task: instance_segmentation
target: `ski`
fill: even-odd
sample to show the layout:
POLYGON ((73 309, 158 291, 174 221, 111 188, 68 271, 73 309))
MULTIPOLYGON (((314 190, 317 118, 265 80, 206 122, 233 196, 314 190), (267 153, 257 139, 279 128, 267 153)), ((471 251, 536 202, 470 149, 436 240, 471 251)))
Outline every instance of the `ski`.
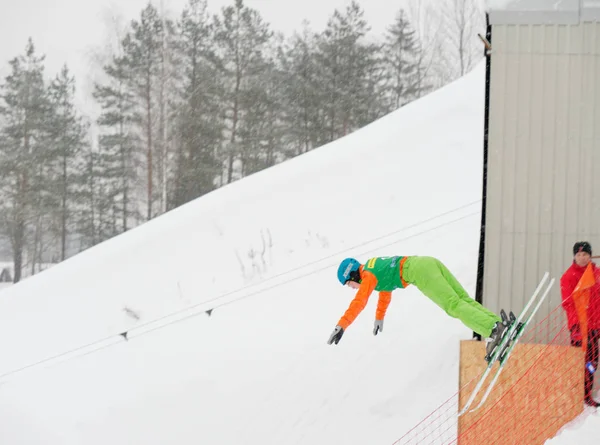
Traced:
POLYGON ((484 404, 497 381, 512 351, 524 332, 530 322, 546 297, 554 283, 555 279, 553 278, 550 282, 536 305, 529 316, 527 318, 525 322, 518 324, 515 332, 514 339, 504 349, 500 351, 499 358, 499 366, 493 379, 488 386, 479 404, 469 412, 473 412, 480 408, 484 404))
POLYGON ((535 290, 526 306, 521 312, 517 320, 508 327, 500 343, 493 352, 484 373, 478 382, 462 410, 458 414, 459 417, 467 412, 483 385, 486 379, 490 373, 500 354, 499 353, 503 351, 527 312, 536 299, 538 295, 549 276, 549 272, 546 272, 535 290))

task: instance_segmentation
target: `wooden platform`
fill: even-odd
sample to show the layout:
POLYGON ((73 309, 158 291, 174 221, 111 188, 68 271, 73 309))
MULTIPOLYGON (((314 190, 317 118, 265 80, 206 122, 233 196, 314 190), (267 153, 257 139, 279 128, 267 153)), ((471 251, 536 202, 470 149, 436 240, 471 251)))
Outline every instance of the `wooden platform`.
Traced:
MULTIPOLYGON (((519 444, 535 445, 542 444, 548 439, 553 437, 560 428, 580 414, 583 410, 584 376, 584 358, 582 349, 568 346, 563 346, 528 344, 517 344, 495 387, 485 404, 477 411, 465 414, 459 418, 458 430, 459 436, 459 445, 480 445, 484 443, 519 444), (498 442, 489 441, 490 437, 503 438, 498 442)), ((477 383, 475 379, 484 372, 486 365, 484 359, 486 343, 473 340, 463 340, 460 347, 460 388, 469 383, 459 394, 459 410, 463 407, 477 383)), ((483 388, 471 407, 477 406, 485 389, 485 383, 483 388)), ((488 378, 488 383, 493 377, 497 364, 488 378)))

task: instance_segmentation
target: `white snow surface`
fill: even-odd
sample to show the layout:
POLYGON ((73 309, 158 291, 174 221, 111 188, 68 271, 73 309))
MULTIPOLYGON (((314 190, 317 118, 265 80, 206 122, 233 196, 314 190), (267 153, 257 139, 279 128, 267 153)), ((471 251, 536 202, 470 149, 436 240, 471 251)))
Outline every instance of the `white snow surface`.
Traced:
POLYGON ((518 11, 560 11, 567 10, 565 11, 577 10, 583 7, 593 7, 597 5, 587 2, 584 0, 483 0, 487 11, 509 10, 518 11))
MULTIPOLYGON (((545 445, 595 445, 599 443, 600 423, 600 413, 595 408, 586 407, 584 411, 581 415, 561 429, 554 438, 546 441, 545 445)), ((598 393, 594 396, 598 399, 598 393)))
MULTIPOLYGON (((485 73, 483 63, 464 78, 333 143, 218 190, 0 292, 0 443, 13 445, 190 444, 391 444, 458 390, 459 340, 471 338, 471 331, 447 315, 413 287, 394 292, 382 335, 372 336, 376 294, 336 347, 325 342, 354 295, 336 281, 337 263, 346 256, 425 255, 440 257, 473 296, 475 288, 481 208, 485 73), (128 342, 120 333, 128 332, 128 342)), ((585 443, 585 437, 600 430, 597 416, 588 416, 583 425, 566 431, 551 444, 585 443)))
POLYGON ((514 3, 514 0, 484 0, 484 3, 488 11, 489 10, 496 10, 505 9, 510 3, 514 3))

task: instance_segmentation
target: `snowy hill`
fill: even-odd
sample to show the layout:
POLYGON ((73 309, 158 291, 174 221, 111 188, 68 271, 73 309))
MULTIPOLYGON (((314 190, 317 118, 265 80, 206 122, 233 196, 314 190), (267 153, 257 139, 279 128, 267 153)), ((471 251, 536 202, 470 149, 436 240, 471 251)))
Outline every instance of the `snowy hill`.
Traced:
POLYGON ((371 335, 376 301, 375 297, 335 348, 325 342, 353 296, 352 291, 339 285, 335 275, 338 262, 346 256, 435 255, 445 263, 474 295, 480 222, 484 94, 484 68, 482 64, 464 78, 338 141, 221 189, 0 292, 0 441, 9 444, 332 444, 390 444, 457 390, 459 340, 470 338, 471 331, 449 317, 413 288, 395 292, 380 337, 371 335))

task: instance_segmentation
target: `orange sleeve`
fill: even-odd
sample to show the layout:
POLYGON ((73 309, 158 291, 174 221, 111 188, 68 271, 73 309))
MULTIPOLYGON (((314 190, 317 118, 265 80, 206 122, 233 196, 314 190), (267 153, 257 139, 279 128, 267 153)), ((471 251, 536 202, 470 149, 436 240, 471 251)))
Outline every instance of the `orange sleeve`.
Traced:
POLYGON ((385 316, 386 312, 391 300, 391 292, 381 291, 383 292, 379 292, 379 299, 377 307, 376 316, 376 320, 383 320, 385 316))
POLYGON ((573 279, 572 275, 568 269, 562 276, 560 280, 560 285, 562 300, 562 306, 566 313, 568 321, 568 326, 569 330, 572 329, 575 324, 579 323, 578 317, 574 301, 572 297, 573 292, 577 283, 573 279))
POLYGON ((362 273, 361 278, 362 279, 360 287, 357 292, 349 307, 337 324, 345 330, 352 323, 364 308, 368 302, 368 298, 375 288, 377 284, 377 279, 372 273, 367 271, 362 273))

